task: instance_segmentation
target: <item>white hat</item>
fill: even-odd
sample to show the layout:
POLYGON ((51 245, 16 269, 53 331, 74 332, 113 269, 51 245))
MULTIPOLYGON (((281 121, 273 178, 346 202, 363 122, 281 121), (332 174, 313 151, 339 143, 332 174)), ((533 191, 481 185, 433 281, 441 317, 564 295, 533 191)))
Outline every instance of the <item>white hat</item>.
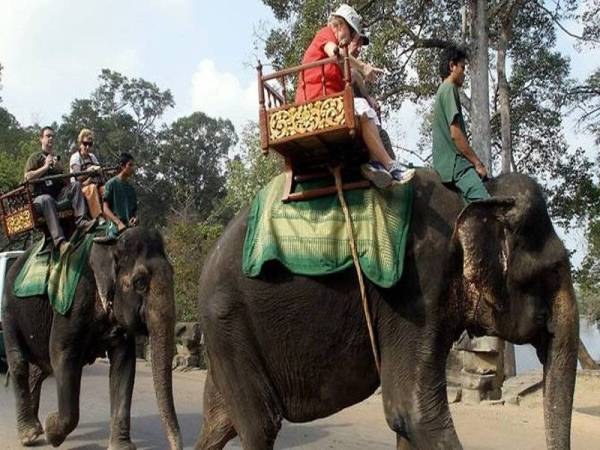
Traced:
POLYGON ((365 36, 362 30, 362 20, 361 16, 357 13, 355 9, 350 6, 346 4, 341 4, 336 11, 334 11, 330 16, 338 16, 343 18, 355 32, 361 36, 365 36))

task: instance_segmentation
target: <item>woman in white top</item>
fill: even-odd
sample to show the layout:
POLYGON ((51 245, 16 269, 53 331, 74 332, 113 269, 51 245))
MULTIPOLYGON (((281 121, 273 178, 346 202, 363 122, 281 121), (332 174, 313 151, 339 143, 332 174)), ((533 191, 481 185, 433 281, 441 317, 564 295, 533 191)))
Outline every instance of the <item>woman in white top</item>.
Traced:
MULTIPOLYGON (((82 129, 79 134, 78 138, 79 150, 71 155, 69 164, 71 173, 81 172, 88 170, 92 170, 99 167, 99 162, 95 155, 90 151, 93 146, 94 135, 92 131, 88 129, 82 129)), ((95 184, 93 178, 89 176, 84 175, 76 177, 76 182, 81 183, 82 191, 87 201, 88 208, 91 218, 94 219, 101 215, 102 211, 97 183, 95 184)))

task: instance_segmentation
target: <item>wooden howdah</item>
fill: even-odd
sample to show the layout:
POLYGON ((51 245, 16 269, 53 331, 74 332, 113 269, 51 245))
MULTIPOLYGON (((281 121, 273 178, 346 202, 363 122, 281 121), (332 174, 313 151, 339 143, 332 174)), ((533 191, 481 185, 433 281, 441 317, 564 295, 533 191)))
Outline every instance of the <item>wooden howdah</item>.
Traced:
POLYGON ((257 68, 259 89, 259 115, 261 146, 266 155, 271 149, 284 157, 286 180, 282 201, 304 200, 334 194, 336 190, 331 169, 338 165, 342 165, 343 189, 348 190, 369 187, 369 182, 360 176, 359 166, 368 160, 368 154, 360 133, 359 123, 354 114, 354 100, 352 87, 350 66, 347 48, 343 48, 344 91, 326 96, 324 74, 325 64, 338 64, 338 58, 334 57, 264 75, 260 63, 257 68), (295 95, 295 88, 287 90, 298 78, 302 89, 302 74, 305 69, 320 67, 323 96, 311 102, 295 103, 289 99, 295 95), (325 187, 301 192, 295 192, 297 182, 330 178, 331 185, 325 187), (278 83, 278 87, 273 86, 274 81, 278 83))
MULTIPOLYGON (((10 240, 17 238, 31 231, 36 228, 46 232, 45 220, 44 216, 36 211, 33 203, 32 190, 32 183, 41 182, 48 179, 63 178, 69 178, 83 174, 94 176, 100 186, 117 173, 117 167, 107 167, 91 172, 81 172, 74 174, 63 174, 44 177, 29 183, 25 182, 9 192, 0 195, 0 217, 5 235, 10 240)), ((58 216, 61 221, 69 222, 73 220, 75 214, 69 204, 65 207, 58 205, 58 216)))

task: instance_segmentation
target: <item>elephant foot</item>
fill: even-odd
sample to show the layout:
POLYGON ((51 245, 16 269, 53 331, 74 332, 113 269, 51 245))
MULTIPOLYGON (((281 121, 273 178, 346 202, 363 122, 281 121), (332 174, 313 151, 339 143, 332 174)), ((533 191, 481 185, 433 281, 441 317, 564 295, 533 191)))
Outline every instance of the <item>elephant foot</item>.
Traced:
POLYGON ((45 426, 44 428, 47 442, 54 447, 59 447, 65 439, 66 435, 61 428, 59 418, 59 414, 55 412, 56 413, 51 413, 46 417, 45 426))
POLYGON ((26 427, 19 431, 19 439, 22 446, 31 446, 36 444, 37 438, 45 432, 39 422, 35 424, 28 427, 26 427))
POLYGON ((129 440, 125 441, 119 441, 111 442, 107 450, 137 450, 137 447, 129 440))

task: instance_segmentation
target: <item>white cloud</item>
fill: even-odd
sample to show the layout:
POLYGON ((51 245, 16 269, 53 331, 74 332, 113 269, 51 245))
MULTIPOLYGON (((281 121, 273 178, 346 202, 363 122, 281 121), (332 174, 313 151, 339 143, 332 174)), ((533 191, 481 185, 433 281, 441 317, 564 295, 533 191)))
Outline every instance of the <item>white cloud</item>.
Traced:
POLYGON ((250 120, 258 121, 258 104, 257 85, 256 81, 244 83, 235 75, 226 71, 221 71, 211 59, 203 59, 198 65, 192 77, 191 88, 192 108, 203 112, 212 117, 219 117, 229 119, 233 122, 237 132, 240 132, 244 125, 250 120))
POLYGON ((184 32, 189 31, 191 0, 153 0, 147 3, 137 2, 121 2, 117 0, 87 1, 83 4, 67 0, 32 0, 26 1, 0 0, 0 62, 4 67, 2 75, 3 88, 1 94, 4 105, 24 126, 36 122, 45 123, 60 119, 61 115, 68 112, 73 99, 87 97, 98 84, 97 78, 102 68, 109 68, 130 77, 142 77, 156 82, 156 63, 157 43, 165 42, 165 47, 178 37, 175 31, 184 32))

